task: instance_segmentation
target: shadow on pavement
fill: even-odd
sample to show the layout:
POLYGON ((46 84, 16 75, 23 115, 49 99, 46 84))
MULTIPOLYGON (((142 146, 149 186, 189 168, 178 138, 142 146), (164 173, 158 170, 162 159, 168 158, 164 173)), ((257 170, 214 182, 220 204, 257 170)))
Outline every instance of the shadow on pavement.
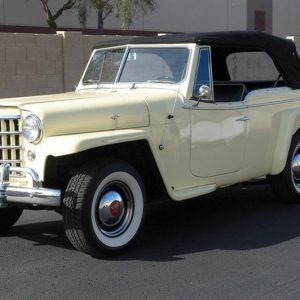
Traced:
POLYGON ((39 246, 50 245, 63 248, 70 249, 74 249, 68 240, 65 234, 62 221, 51 221, 49 222, 37 223, 21 225, 17 225, 11 228, 9 232, 5 234, 1 234, 0 237, 10 237, 17 236, 21 238, 26 240, 33 241, 35 246, 39 246))
MULTIPOLYGON (((285 205, 274 202, 273 196, 268 186, 249 186, 243 188, 239 187, 231 188, 217 192, 208 196, 184 202, 165 201, 149 205, 148 213, 143 232, 133 247, 122 254, 110 259, 115 261, 123 260, 167 261, 184 259, 184 255, 193 253, 218 249, 229 250, 243 250, 263 248, 278 244, 300 236, 300 205, 285 205)), ((68 249, 72 248, 64 233, 62 221, 50 222, 15 226, 6 236, 17 236, 24 239, 34 241, 36 245, 50 245, 68 249)))

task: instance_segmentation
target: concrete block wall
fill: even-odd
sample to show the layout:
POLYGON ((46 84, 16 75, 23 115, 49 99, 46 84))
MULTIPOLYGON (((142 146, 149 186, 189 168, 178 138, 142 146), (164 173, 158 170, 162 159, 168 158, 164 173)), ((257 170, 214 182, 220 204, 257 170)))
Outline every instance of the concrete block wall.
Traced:
POLYGON ((75 85, 78 83, 82 73, 91 53, 93 47, 97 42, 119 38, 116 36, 99 36, 83 35, 79 32, 57 32, 57 34, 7 33, 0 33, 0 98, 49 94, 59 93, 73 90, 75 85))
MULTIPOLYGON (((116 39, 120 39, 120 36, 115 36, 83 35, 79 32, 57 32, 57 34, 6 33, 0 33, 0 98, 49 94, 71 91, 77 85, 94 46, 98 42, 116 39)), ((260 70, 252 69, 254 75, 260 74, 273 76, 272 63, 264 62, 264 64, 258 56, 260 70)), ((249 74, 248 62, 248 58, 243 58, 244 64, 237 60, 232 60, 232 69, 235 70, 235 64, 245 65, 249 74)), ((297 46, 298 52, 300 52, 300 37, 289 37, 294 41, 297 46)), ((122 35, 122 39, 127 38, 122 35)))
POLYGON ((8 97, 25 96, 63 92, 62 75, 62 57, 61 53, 62 45, 62 39, 58 35, 34 34, 0 33, 0 98, 8 97))
MULTIPOLYGON (((101 35, 103 36, 93 35, 83 35, 79 32, 58 32, 58 34, 62 36, 63 40, 63 51, 64 73, 64 86, 66 91, 73 90, 75 85, 79 82, 83 71, 90 57, 92 51, 95 44, 106 41, 111 40, 120 39, 120 36, 109 36, 101 35)), ((127 37, 122 36, 123 39, 127 37)))

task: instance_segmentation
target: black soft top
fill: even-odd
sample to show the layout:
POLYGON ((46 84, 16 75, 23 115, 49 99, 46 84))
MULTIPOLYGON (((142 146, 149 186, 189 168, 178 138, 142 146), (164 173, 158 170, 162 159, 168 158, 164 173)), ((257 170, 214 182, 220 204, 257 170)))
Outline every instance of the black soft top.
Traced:
POLYGON ((108 41, 96 44, 94 48, 95 49, 132 44, 159 44, 192 43, 203 45, 211 46, 212 50, 212 56, 214 68, 214 76, 215 80, 228 79, 227 68, 225 71, 225 64, 226 58, 229 54, 238 52, 261 51, 267 52, 273 60, 278 70, 285 80, 287 85, 295 89, 300 89, 300 60, 295 45, 292 41, 260 32, 246 31, 230 31, 228 32, 191 33, 166 35, 149 37, 135 38, 108 41))

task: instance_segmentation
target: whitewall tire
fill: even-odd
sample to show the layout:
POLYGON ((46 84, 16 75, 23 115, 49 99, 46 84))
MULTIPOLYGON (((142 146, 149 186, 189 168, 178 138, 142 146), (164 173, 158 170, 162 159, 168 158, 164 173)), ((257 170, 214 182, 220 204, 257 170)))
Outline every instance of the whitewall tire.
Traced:
POLYGON ((101 161, 95 165, 86 167, 77 174, 73 176, 68 185, 63 202, 63 215, 66 234, 74 247, 93 256, 102 257, 115 252, 131 244, 140 230, 142 225, 145 213, 145 191, 143 183, 138 173, 131 165, 124 161, 116 160, 101 161))
POLYGON ((285 203, 300 203, 300 134, 298 133, 293 137, 290 148, 286 164, 284 170, 280 174, 271 176, 268 177, 270 185, 278 200, 285 203))

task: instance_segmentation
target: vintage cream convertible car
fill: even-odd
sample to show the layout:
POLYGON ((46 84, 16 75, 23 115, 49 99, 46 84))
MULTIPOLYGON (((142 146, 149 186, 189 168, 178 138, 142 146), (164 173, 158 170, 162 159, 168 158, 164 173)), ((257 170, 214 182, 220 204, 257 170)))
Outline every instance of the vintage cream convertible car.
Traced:
POLYGON ((74 247, 93 256, 102 256, 120 250, 131 243, 139 231, 145 215, 145 203, 166 194, 173 200, 180 201, 209 193, 223 187, 258 178, 267 178, 278 198, 286 202, 300 202, 300 61, 294 45, 291 41, 256 32, 220 32, 185 34, 114 41, 96 45, 76 91, 63 94, 0 100, 0 231, 5 231, 17 221, 24 209, 52 209, 62 212, 66 233, 74 247))

